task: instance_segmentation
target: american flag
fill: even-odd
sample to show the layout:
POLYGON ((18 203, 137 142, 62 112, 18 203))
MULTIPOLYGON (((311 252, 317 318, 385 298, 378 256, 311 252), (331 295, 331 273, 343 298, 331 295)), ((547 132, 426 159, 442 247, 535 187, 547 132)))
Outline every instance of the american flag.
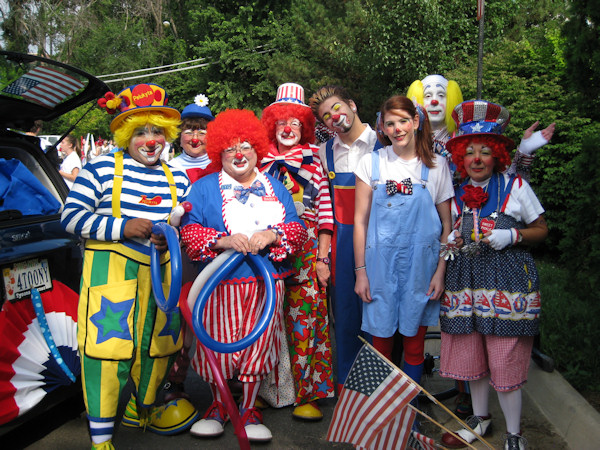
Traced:
POLYGON ((434 440, 430 438, 415 431, 413 431, 408 439, 407 448, 411 450, 435 450, 438 448, 434 440))
POLYGON ((335 409, 326 439, 332 442, 344 442, 353 444, 358 448, 405 448, 399 444, 407 442, 416 413, 406 406, 420 391, 420 386, 416 384, 380 355, 370 345, 364 344, 353 364, 335 409))
POLYGON ((44 67, 39 66, 26 73, 6 87, 2 92, 20 96, 48 108, 53 108, 59 103, 80 89, 84 87, 84 84, 72 77, 61 72, 44 67))

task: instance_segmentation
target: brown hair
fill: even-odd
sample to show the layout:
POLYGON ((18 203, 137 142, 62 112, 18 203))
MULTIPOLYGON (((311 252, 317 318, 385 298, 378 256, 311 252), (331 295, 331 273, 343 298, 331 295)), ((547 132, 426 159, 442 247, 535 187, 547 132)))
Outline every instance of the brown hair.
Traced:
MULTIPOLYGON (((380 116, 383 123, 385 114, 394 110, 400 110, 406 112, 413 118, 419 115, 419 127, 415 134, 416 142, 416 152, 419 159, 429 168, 434 167, 434 159, 432 135, 429 122, 427 119, 427 113, 424 111, 420 114, 413 102, 407 97, 397 95, 389 98, 383 103, 380 112, 380 116)), ((378 133, 378 140, 384 145, 392 145, 390 139, 382 133, 378 133)))
POLYGON ((321 120, 318 114, 318 110, 320 105, 326 100, 331 97, 336 96, 345 102, 348 103, 353 100, 348 93, 345 88, 335 85, 327 85, 322 87, 313 94, 310 98, 308 103, 315 117, 319 120, 321 120))
POLYGON ((81 149, 80 140, 73 135, 69 133, 63 140, 69 143, 74 147, 77 154, 81 159, 82 154, 81 149))

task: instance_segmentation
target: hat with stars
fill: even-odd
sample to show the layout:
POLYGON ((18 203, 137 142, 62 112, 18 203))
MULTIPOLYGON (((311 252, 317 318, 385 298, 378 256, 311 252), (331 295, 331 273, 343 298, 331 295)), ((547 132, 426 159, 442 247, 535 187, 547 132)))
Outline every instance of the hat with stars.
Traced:
POLYGON ((448 141, 446 145, 447 150, 452 152, 457 143, 480 136, 489 136, 494 138, 506 145, 508 151, 512 150, 515 146, 514 142, 510 139, 502 135, 510 120, 510 115, 507 109, 500 105, 482 100, 469 100, 461 103, 455 107, 452 113, 452 117, 456 124, 456 136, 448 141))

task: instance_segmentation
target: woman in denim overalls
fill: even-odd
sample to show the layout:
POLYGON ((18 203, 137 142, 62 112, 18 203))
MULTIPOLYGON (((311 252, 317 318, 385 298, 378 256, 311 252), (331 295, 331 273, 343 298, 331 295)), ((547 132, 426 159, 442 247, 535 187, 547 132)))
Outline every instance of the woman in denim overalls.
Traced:
POLYGON ((387 100, 382 107, 383 135, 379 138, 386 146, 378 154, 366 155, 360 162, 357 170, 354 242, 356 280, 355 291, 363 301, 362 330, 372 334, 374 347, 390 360, 393 347, 393 336, 397 329, 403 336, 404 352, 404 371, 417 382, 420 382, 424 359, 423 352, 426 327, 438 325, 439 301, 444 289, 445 260, 439 257, 440 240, 445 241, 451 229, 450 212, 450 200, 454 195, 448 166, 443 159, 433 154, 429 125, 424 114, 406 97, 394 96, 387 100))

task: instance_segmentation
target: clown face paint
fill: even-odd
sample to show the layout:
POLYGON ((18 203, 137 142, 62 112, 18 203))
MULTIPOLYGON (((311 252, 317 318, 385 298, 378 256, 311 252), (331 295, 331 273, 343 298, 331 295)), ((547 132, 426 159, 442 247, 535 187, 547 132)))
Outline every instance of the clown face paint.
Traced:
POLYGON ((146 126, 135 129, 128 146, 128 152, 133 159, 144 165, 149 166, 155 165, 159 161, 160 155, 165 147, 166 143, 163 129, 147 123, 146 126))
POLYGON ((493 156, 492 149, 473 140, 466 148, 464 159, 464 167, 469 177, 476 182, 483 182, 491 177, 493 173, 495 165, 495 159, 493 156))
POLYGON ((407 111, 396 109, 385 113, 383 124, 383 132, 390 140, 395 153, 404 158, 411 158, 416 156, 415 147, 416 138, 415 137, 415 132, 418 128, 418 116, 414 119, 407 111))
POLYGON ((182 131, 180 141, 181 146, 185 153, 190 156, 195 158, 206 154, 206 130, 198 129, 193 130, 190 129, 182 131))
POLYGON ((446 89, 442 84, 430 84, 425 86, 424 87, 424 106, 428 114, 428 117, 433 130, 445 127, 445 119, 447 106, 446 89))
POLYGON ((257 154, 249 142, 243 142, 224 150, 221 154, 221 158, 223 169, 225 172, 237 181, 243 184, 253 180, 255 176, 254 170, 257 163, 257 154))
POLYGON ((318 109, 318 114, 324 124, 330 129, 338 133, 348 133, 351 129, 355 119, 356 115, 355 113, 356 109, 354 102, 350 101, 350 105, 336 96, 332 96, 322 102, 318 109))
POLYGON ((301 133, 302 123, 297 118, 290 118, 286 121, 280 120, 276 122, 276 131, 275 129, 276 138, 279 144, 278 146, 280 151, 284 151, 289 150, 298 144, 301 138, 301 133))

